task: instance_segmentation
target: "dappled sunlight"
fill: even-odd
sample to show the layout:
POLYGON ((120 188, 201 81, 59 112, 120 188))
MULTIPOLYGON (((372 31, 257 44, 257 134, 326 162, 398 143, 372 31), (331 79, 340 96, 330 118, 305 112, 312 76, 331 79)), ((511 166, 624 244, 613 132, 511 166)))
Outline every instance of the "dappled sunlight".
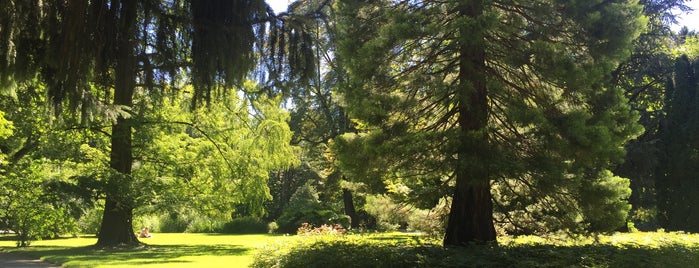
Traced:
POLYGON ((60 263, 65 267, 123 267, 132 267, 136 265, 147 265, 151 267, 193 267, 246 267, 252 262, 252 256, 258 247, 272 241, 290 239, 291 237, 272 235, 234 235, 212 234, 172 233, 154 233, 152 238, 140 239, 144 246, 131 249, 112 249, 106 250, 94 247, 97 238, 87 237, 35 241, 30 247, 18 249, 14 247, 14 240, 0 240, 0 247, 10 251, 15 251, 24 253, 52 263, 60 263))

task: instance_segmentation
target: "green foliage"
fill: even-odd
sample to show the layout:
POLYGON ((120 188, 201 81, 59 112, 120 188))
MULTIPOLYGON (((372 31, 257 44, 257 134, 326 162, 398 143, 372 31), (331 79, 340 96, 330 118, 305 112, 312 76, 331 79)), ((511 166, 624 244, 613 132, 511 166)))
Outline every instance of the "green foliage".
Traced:
POLYGON ((580 201, 582 205, 582 213, 588 226, 588 230, 594 232, 611 232, 625 225, 631 205, 627 201, 631 193, 628 179, 615 176, 609 171, 604 170, 596 179, 586 180, 582 187, 580 201))
POLYGON ((442 201, 431 209, 420 209, 408 203, 396 203, 396 201, 385 195, 377 195, 375 196, 367 196, 366 201, 365 210, 377 220, 376 229, 380 231, 394 231, 399 229, 422 232, 435 237, 442 236, 444 233, 446 221, 449 211, 448 202, 442 201))
MULTIPOLYGON (((236 93, 231 93, 225 100, 188 112, 189 98, 186 94, 167 99, 157 110, 146 103, 139 104, 144 115, 136 119, 142 123, 135 135, 136 155, 138 159, 133 171, 138 213, 143 215, 170 212, 181 215, 194 213, 208 221, 220 223, 228 220, 231 214, 259 216, 265 215, 264 204, 272 198, 267 182, 271 171, 286 169, 297 162, 298 148, 290 145, 291 133, 288 126, 289 114, 280 108, 280 99, 261 98, 248 100, 243 99, 236 93)), ((257 85, 249 81, 246 86, 253 91, 257 85)), ((192 228, 178 227, 171 230, 182 231, 192 228)))
POLYGON ((275 230, 269 230, 268 225, 263 219, 256 217, 249 216, 245 217, 235 218, 228 222, 224 224, 219 232, 223 233, 232 234, 262 234, 267 233, 275 230))
POLYGON ((495 222, 512 225, 507 231, 527 233, 564 229, 585 233, 587 227, 608 230, 623 224, 629 206, 622 204, 628 196, 627 184, 606 172, 623 159, 625 143, 641 133, 637 113, 631 110, 623 91, 608 85, 610 75, 620 63, 630 55, 633 41, 638 37, 648 20, 642 15, 643 7, 635 1, 486 1, 452 2, 430 1, 393 3, 389 1, 338 1, 338 57, 350 76, 339 88, 350 115, 357 122, 359 133, 346 134, 334 140, 333 148, 341 171, 373 189, 394 192, 400 188, 420 208, 431 208, 444 196, 453 195, 455 189, 464 196, 480 198, 473 213, 456 215, 453 230, 475 236, 490 228, 484 226, 462 231, 465 226, 490 224, 489 197, 464 190, 480 186, 491 187, 494 195, 495 222), (588 224, 596 220, 588 218, 610 209, 615 210, 604 216, 609 226, 588 224), (591 192, 610 195, 597 202, 585 197, 591 192))
POLYGON ((40 161, 20 162, 20 167, 11 170, 5 175, 0 176, 0 187, 5 194, 0 200, 3 209, 0 215, 8 224, 7 228, 17 233, 17 246, 29 246, 31 241, 44 238, 54 238, 61 234, 77 232, 77 226, 74 219, 65 207, 47 201, 51 194, 44 189, 47 178, 52 172, 49 165, 40 161))
POLYGON ((12 129, 12 134, 0 138, 0 152, 3 156, 0 162, 0 189, 4 194, 0 199, 0 218, 3 223, 3 228, 13 230, 18 233, 18 245, 25 246, 32 240, 55 237, 62 234, 78 232, 78 220, 85 211, 94 205, 95 190, 100 187, 92 183, 99 172, 104 169, 97 155, 89 155, 91 148, 86 142, 99 147, 100 139, 76 127, 65 130, 72 122, 65 118, 59 118, 52 124, 48 115, 47 106, 42 103, 45 99, 43 87, 29 84, 20 88, 25 89, 12 98, 0 97, 0 110, 11 111, 3 114, 2 120, 6 120, 4 130, 12 129))
POLYGON ((78 220, 77 225, 78 223, 78 229, 80 234, 97 234, 100 228, 101 220, 103 213, 103 209, 99 206, 94 207, 94 208, 86 210, 81 216, 78 220))
POLYGON ((659 156, 661 160, 656 176, 656 183, 658 196, 658 218, 662 226, 669 230, 682 230, 694 232, 699 231, 699 208, 694 205, 699 201, 699 139, 696 134, 699 130, 699 111, 698 107, 699 99, 697 92, 699 88, 697 76, 699 68, 699 61, 683 56, 676 60, 672 83, 668 83, 667 94, 666 113, 660 133, 659 156))
POLYGON ((600 243, 593 243, 591 238, 576 240, 562 240, 556 237, 549 240, 538 237, 526 237, 504 238, 501 246, 489 245, 473 245, 463 248, 443 248, 433 241, 404 235, 368 236, 333 236, 303 237, 287 243, 269 244, 256 253, 253 267, 443 267, 657 267, 691 267, 698 260, 699 242, 695 234, 689 238, 684 234, 642 233, 600 237, 600 243))
POLYGON ((160 217, 157 231, 167 233, 181 233, 186 231, 189 222, 185 219, 176 214, 165 214, 160 217))
POLYGON ((305 184, 296 191, 292 196, 282 215, 276 221, 279 226, 279 232, 286 233, 295 233, 297 229, 304 223, 311 224, 315 226, 320 226, 324 224, 341 224, 344 226, 349 226, 349 220, 346 215, 341 215, 327 208, 320 203, 317 192, 313 186, 309 184, 305 184))
POLYGON ((149 216, 141 217, 144 218, 139 228, 147 227, 151 228, 151 232, 178 233, 210 233, 221 232, 224 222, 220 220, 211 218, 196 211, 182 211, 178 212, 172 212, 160 215, 159 217, 149 216))
MULTIPOLYGON (((0 139, 4 139, 12 135, 14 127, 13 126, 12 121, 7 120, 5 117, 5 113, 1 111, 0 112, 0 139)), ((0 153, 4 153, 2 152, 0 151, 0 153)), ((8 152, 3 152, 6 153, 8 152)))

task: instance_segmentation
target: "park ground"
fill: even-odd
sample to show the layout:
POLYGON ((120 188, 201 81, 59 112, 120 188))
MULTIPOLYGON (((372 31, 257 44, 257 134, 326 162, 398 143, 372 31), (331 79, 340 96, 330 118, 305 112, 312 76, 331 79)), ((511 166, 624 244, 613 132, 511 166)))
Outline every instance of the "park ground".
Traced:
MULTIPOLYGON (((146 245, 132 249, 98 249, 91 246, 97 241, 94 236, 35 241, 30 247, 16 248, 10 237, 0 237, 0 250, 40 260, 56 266, 71 267, 132 267, 137 266, 145 268, 160 267, 247 267, 253 264, 255 254, 260 252, 273 254, 283 251, 299 255, 308 254, 308 250, 297 251, 280 248, 292 246, 310 249, 309 241, 320 241, 332 246, 332 241, 341 240, 348 241, 347 237, 317 237, 270 235, 240 235, 173 233, 156 233, 153 238, 141 239, 146 245)), ((500 237, 500 246, 477 246, 468 250, 448 252, 459 256, 455 259, 465 259, 469 263, 486 265, 481 267, 496 267, 500 265, 522 267, 699 267, 699 234, 659 232, 639 232, 589 237, 565 238, 561 236, 539 237, 532 236, 516 237, 500 237)), ((351 235, 350 241, 377 241, 366 244, 359 243, 367 247, 391 247, 403 241, 424 241, 417 244, 427 245, 433 249, 440 247, 434 245, 439 240, 433 240, 411 234, 391 233, 357 236, 351 235)), ((329 256, 320 249, 319 254, 329 256)), ((315 258, 311 255, 305 261, 315 258)), ((337 260, 336 264, 341 264, 342 260, 337 260)), ((436 253, 443 257, 445 253, 436 253)))

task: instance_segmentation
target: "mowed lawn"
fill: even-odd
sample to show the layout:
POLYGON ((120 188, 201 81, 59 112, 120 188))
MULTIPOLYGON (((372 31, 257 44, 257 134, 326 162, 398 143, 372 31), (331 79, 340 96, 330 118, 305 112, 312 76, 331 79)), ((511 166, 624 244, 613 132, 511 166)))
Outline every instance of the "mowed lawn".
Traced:
POLYGON ((292 236, 266 235, 232 235, 210 234, 174 233, 155 233, 153 238, 139 239, 146 244, 143 248, 124 250, 102 250, 92 247, 96 241, 95 236, 87 237, 37 241, 32 242, 30 247, 17 249, 11 237, 4 237, 0 242, 0 246, 4 251, 17 252, 67 267, 133 267, 137 266, 158 267, 247 267, 252 263, 254 254, 257 248, 268 243, 283 243, 292 236))
MULTIPOLYGON (((325 260, 331 255, 340 258, 345 254, 353 254, 345 250, 357 250, 356 245, 388 247, 404 242, 414 246, 398 247, 393 250, 376 251, 391 254, 435 254, 430 258, 465 259, 460 267, 633 267, 699 267, 699 234, 660 232, 619 233, 594 237, 581 237, 573 238, 553 235, 545 237, 529 236, 499 238, 500 247, 487 246, 445 251, 439 250, 438 241, 413 234, 395 233, 367 234, 344 240, 339 237, 315 237, 302 236, 205 234, 175 233, 169 234, 155 233, 153 238, 141 239, 147 245, 137 249, 103 251, 92 246, 96 241, 96 237, 69 238, 34 242, 28 248, 16 248, 11 236, 0 237, 0 250, 23 253, 50 262, 68 267, 249 267, 260 247, 267 245, 264 251, 269 257, 278 258, 279 253, 289 252, 289 247, 300 247, 305 250, 316 248, 317 254, 302 254, 297 257, 308 261, 325 260), (319 240, 326 246, 310 245, 319 240), (421 245, 427 246, 422 249, 414 250, 421 245), (357 238, 368 243, 357 243, 357 238), (480 263, 489 265, 470 265, 480 263), (338 250, 343 253, 337 255, 338 250)), ((340 260, 332 259, 330 263, 337 267, 340 260)), ((363 252, 370 255, 375 252, 363 252)))

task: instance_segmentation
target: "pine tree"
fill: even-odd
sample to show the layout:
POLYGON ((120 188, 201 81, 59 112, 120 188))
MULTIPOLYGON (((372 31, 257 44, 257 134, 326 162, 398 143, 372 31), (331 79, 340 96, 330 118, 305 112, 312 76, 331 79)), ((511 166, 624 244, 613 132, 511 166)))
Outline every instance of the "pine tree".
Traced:
POLYGON ((559 219, 562 229, 580 225, 591 231, 606 231, 622 222, 629 207, 624 200, 628 194, 628 182, 609 173, 610 165, 624 156, 623 144, 640 131, 635 114, 631 112, 621 91, 604 86, 612 71, 629 53, 631 41, 639 35, 644 19, 637 1, 470 1, 339 1, 337 5, 341 19, 339 56, 352 78, 342 88, 350 115, 356 118, 364 132, 338 139, 339 159, 347 172, 432 189, 437 193, 446 186, 451 186, 452 204, 444 241, 444 245, 462 245, 475 241, 495 241, 496 237, 493 222, 494 209, 501 212, 495 215, 506 219, 517 213, 559 219), (605 201, 584 203, 597 194, 606 194, 605 201), (609 225, 597 221, 614 219, 609 225))

